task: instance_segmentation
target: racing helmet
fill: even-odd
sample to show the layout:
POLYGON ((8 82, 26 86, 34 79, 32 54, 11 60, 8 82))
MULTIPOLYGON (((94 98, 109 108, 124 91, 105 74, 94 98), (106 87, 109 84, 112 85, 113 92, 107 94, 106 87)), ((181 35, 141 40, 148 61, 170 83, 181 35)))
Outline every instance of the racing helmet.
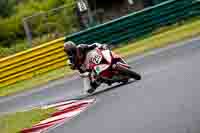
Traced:
POLYGON ((68 41, 64 43, 64 51, 69 55, 67 56, 71 56, 76 55, 76 50, 77 48, 75 43, 71 41, 68 41))

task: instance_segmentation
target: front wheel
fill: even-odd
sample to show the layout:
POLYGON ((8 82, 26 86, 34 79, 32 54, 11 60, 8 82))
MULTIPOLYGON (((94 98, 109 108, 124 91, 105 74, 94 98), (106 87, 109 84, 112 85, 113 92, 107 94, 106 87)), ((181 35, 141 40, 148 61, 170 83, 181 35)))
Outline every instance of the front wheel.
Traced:
POLYGON ((133 71, 128 68, 124 67, 120 65, 117 65, 117 68, 120 72, 121 73, 126 76, 127 76, 136 80, 141 80, 141 75, 133 71))

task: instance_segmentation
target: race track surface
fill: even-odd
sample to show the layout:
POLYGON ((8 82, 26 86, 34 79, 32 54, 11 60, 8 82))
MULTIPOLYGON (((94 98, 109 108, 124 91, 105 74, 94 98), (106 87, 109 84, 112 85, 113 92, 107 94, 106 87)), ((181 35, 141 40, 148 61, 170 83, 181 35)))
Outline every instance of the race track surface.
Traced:
POLYGON ((200 77, 200 44, 196 43, 192 46, 189 46, 179 49, 162 52, 155 56, 150 56, 140 61, 134 66, 143 73, 144 76, 142 81, 115 88, 96 94, 97 99, 97 103, 87 111, 71 121, 50 131, 50 133, 92 133, 148 133, 200 133, 200 89, 199 85, 200 77))
MULTIPOLYGON (((97 103, 79 116, 64 124, 49 131, 51 133, 100 133, 104 132, 109 133, 134 133, 132 132, 141 133, 200 133, 200 73, 200 38, 196 38, 183 43, 177 44, 164 49, 159 49, 142 56, 128 59, 128 62, 133 66, 135 70, 139 72, 143 75, 143 79, 138 82, 133 82, 126 85, 113 87, 101 90, 91 97, 96 97, 97 103)), ((0 99, 0 113, 11 112, 17 110, 25 109, 29 107, 41 105, 58 100, 67 99, 78 97, 81 93, 82 83, 80 79, 75 76, 69 80, 65 79, 54 82, 46 86, 41 87, 41 88, 9 97, 0 99)))

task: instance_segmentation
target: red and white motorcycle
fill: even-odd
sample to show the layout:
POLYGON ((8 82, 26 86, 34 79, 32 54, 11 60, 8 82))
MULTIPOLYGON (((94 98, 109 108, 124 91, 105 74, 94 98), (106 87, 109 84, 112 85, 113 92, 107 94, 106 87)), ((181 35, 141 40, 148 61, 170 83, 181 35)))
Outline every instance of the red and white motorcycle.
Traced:
MULTIPOLYGON (((90 81, 96 81, 101 84, 101 83, 105 83, 109 85, 113 85, 112 84, 117 82, 120 83, 127 83, 129 80, 130 79, 140 80, 141 78, 140 74, 137 73, 132 70, 131 71, 131 66, 130 66, 119 56, 110 50, 109 49, 95 48, 95 49, 89 52, 86 57, 84 64, 87 70, 91 70, 90 74, 86 76, 88 76, 90 81)), ((92 93, 96 88, 92 88, 88 90, 88 93, 92 93)))

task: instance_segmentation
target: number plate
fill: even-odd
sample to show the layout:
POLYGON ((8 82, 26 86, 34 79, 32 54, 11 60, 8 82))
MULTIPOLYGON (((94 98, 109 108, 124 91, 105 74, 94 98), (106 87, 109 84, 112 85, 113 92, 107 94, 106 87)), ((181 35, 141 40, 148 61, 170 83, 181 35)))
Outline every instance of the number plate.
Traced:
POLYGON ((96 64, 100 64, 101 60, 102 60, 102 56, 100 55, 96 55, 92 58, 92 62, 96 64))

